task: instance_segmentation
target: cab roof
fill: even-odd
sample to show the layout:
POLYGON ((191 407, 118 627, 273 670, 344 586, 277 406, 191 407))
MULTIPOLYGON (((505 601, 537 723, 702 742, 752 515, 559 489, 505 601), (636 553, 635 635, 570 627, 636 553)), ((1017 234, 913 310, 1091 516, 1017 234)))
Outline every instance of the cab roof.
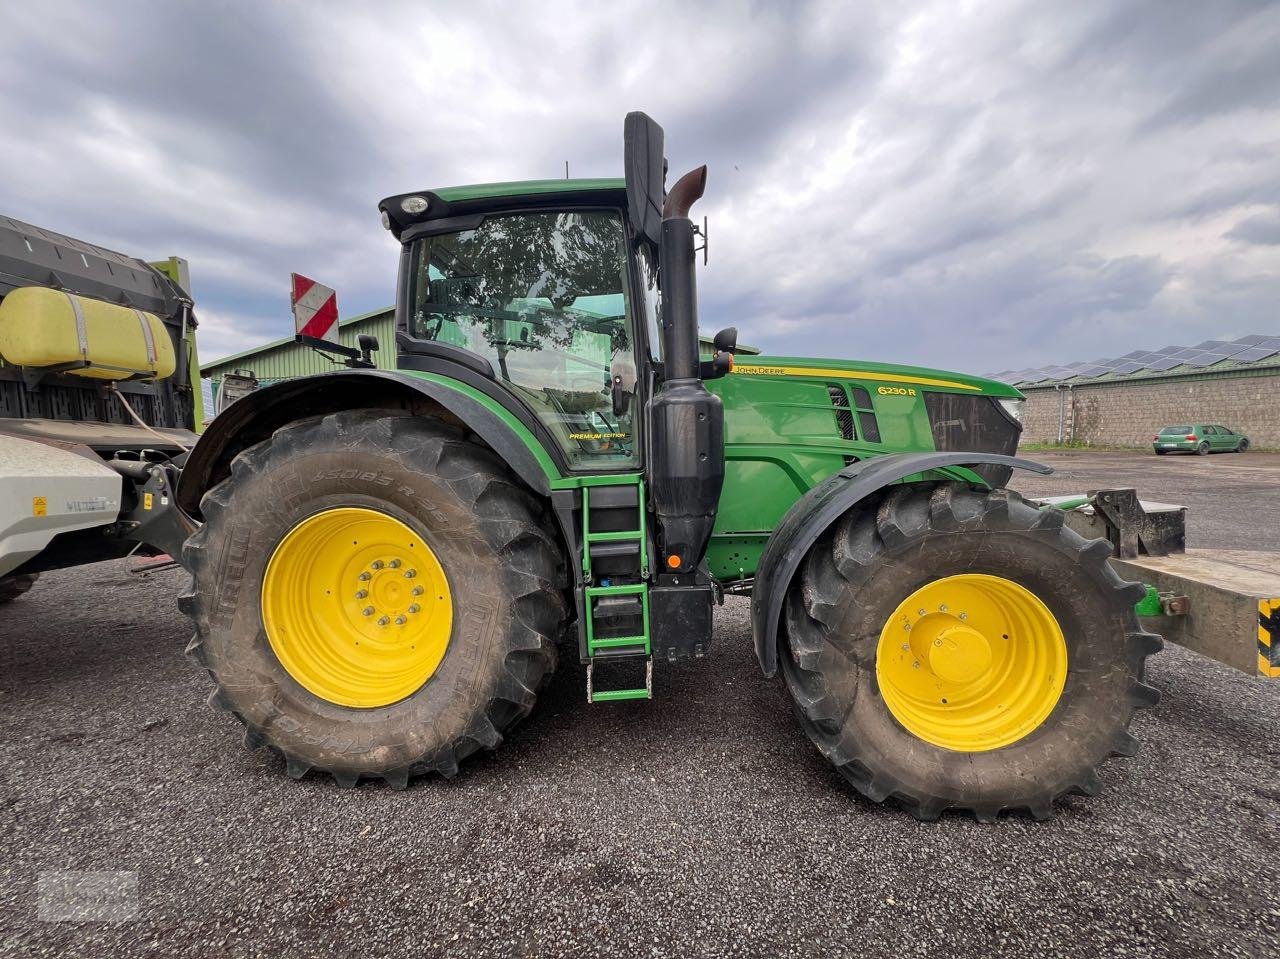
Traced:
POLYGON ((512 205, 513 201, 527 201, 528 206, 551 205, 566 202, 597 203, 623 206, 626 201, 625 181, 621 178, 534 180, 476 184, 447 187, 396 195, 384 199, 379 205, 389 222, 388 227, 397 238, 411 226, 437 220, 485 212, 512 205), (418 213, 409 213, 402 204, 411 196, 427 199, 427 209, 418 213))

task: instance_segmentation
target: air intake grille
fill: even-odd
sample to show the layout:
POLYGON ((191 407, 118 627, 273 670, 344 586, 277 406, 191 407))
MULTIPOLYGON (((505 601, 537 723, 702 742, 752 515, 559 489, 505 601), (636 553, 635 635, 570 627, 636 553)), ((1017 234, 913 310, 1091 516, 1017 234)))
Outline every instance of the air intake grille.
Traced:
POLYGON ((854 434, 853 417, 848 395, 842 386, 828 383, 827 388, 832 405, 837 426, 843 439, 850 441, 854 440, 854 434))

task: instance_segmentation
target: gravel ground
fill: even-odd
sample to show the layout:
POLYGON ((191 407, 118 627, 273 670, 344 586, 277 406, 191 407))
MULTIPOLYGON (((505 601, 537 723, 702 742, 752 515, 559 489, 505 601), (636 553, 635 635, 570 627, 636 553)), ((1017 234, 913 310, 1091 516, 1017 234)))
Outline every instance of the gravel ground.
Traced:
MULTIPOLYGON (((292 783, 272 755, 240 750, 238 724, 204 704, 208 686, 180 654, 190 630, 174 606, 180 573, 140 578, 115 562, 48 576, 25 598, 0 610, 0 956, 535 956, 612 954, 682 956, 1280 956, 1280 688, 1173 647, 1152 660, 1151 676, 1166 698, 1134 724, 1145 746, 1136 758, 1107 763, 1101 797, 1070 799, 1050 824, 1015 817, 987 826, 953 815, 932 826, 862 800, 840 781, 794 725, 783 686, 761 680, 752 655, 746 601, 731 599, 719 613, 715 645, 706 663, 656 672, 655 702, 587 707, 581 667, 562 667, 534 716, 495 754, 470 764, 456 781, 420 780, 402 794, 376 785, 348 792, 314 776, 292 783), (62 869, 135 873, 136 915, 124 922, 41 921, 39 881, 62 869)), ((1231 523, 1219 486, 1234 484, 1252 498, 1254 520, 1212 538, 1194 513, 1191 545, 1240 547, 1260 510, 1275 509, 1275 480, 1215 471, 1208 506, 1231 523)), ((1116 485, 1126 469, 1149 478, 1150 460, 1088 470, 1088 485, 1116 485)), ((1202 460, 1161 473, 1162 499, 1173 471, 1192 487, 1208 474, 1202 460)), ((1069 475, 1034 482, 1067 492, 1082 461, 1053 454, 1069 475)), ((1271 523, 1257 548, 1280 549, 1280 524, 1271 523)))

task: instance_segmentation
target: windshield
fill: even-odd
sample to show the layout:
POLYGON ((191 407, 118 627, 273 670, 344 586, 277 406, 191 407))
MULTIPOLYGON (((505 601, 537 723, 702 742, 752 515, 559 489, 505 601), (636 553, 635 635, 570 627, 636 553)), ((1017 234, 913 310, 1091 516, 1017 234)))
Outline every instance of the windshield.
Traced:
POLYGON ((527 403, 556 436, 571 462, 630 464, 635 461, 633 414, 636 373, 627 313, 627 263, 621 219, 615 212, 586 211, 512 214, 488 217, 475 229, 425 238, 416 243, 409 335, 459 346, 488 358, 499 378, 527 403), (621 381, 625 410, 615 414, 611 386, 616 376, 621 381))

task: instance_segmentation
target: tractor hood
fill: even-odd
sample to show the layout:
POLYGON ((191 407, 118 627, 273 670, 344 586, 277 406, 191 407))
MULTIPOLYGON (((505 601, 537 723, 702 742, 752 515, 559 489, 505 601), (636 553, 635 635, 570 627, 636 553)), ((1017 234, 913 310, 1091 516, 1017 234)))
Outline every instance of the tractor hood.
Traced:
POLYGON ((734 375, 831 380, 858 380, 870 385, 883 384, 883 388, 900 387, 907 389, 938 391, 1021 399, 1023 394, 1006 383, 967 374, 921 367, 848 360, 770 356, 735 356, 734 375))

